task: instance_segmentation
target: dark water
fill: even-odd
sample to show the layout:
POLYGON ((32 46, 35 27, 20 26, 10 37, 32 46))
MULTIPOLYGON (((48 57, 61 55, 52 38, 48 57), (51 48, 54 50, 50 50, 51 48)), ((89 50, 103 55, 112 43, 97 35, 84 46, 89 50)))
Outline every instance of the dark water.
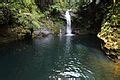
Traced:
POLYGON ((54 37, 50 36, 46 38, 42 39, 38 39, 27 41, 18 41, 8 44, 0 46, 0 80, 120 80, 120 71, 118 70, 119 68, 116 64, 107 59, 103 52, 100 49, 100 43, 98 39, 94 36, 90 36, 82 35, 84 36, 76 37, 65 37, 67 36, 59 37, 54 37))

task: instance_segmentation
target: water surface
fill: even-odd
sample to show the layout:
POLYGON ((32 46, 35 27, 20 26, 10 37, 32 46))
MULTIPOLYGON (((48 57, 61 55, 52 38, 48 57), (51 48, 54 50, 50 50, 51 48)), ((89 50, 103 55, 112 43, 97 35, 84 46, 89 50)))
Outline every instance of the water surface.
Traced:
POLYGON ((0 80, 120 80, 120 67, 116 64, 107 59, 103 52, 101 51, 100 46, 100 42, 98 38, 97 40, 97 37, 93 35, 92 36, 86 35, 82 35, 78 37, 74 36, 68 37, 70 36, 56 37, 50 36, 42 39, 26 40, 22 41, 18 41, 7 44, 1 45, 0 48, 0 80))

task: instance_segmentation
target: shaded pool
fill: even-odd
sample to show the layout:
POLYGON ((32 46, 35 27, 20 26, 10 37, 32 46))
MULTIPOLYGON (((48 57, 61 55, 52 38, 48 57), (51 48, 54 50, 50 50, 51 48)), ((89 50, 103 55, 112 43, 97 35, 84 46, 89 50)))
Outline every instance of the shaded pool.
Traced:
POLYGON ((107 59, 103 52, 101 51, 100 46, 100 42, 98 38, 96 36, 92 35, 93 36, 87 35, 82 35, 78 37, 74 36, 70 37, 69 36, 57 37, 49 36, 45 38, 41 39, 27 40, 21 41, 17 41, 7 44, 1 45, 0 48, 0 80, 120 80, 120 69, 119 64, 116 64, 107 59))

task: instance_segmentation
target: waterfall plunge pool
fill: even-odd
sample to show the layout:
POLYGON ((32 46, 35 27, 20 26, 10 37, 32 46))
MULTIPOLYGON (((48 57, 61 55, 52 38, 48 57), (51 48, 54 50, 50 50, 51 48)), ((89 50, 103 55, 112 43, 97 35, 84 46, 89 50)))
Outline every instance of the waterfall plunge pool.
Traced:
POLYGON ((26 41, 18 41, 0 46, 0 80, 119 80, 120 78, 120 68, 114 63, 107 59, 103 52, 101 51, 100 46, 101 48, 99 40, 96 36, 92 35, 81 35, 80 37, 72 36, 67 36, 59 37, 49 36, 43 39, 38 39, 26 41))

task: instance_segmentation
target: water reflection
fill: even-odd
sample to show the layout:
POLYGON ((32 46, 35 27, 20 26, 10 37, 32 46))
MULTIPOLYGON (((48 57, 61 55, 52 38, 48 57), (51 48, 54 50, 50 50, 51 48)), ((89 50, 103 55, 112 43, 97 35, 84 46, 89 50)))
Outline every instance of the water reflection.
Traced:
POLYGON ((12 43, 2 46, 0 46, 0 80, 118 80, 120 79, 120 75, 119 64, 115 64, 111 62, 104 56, 102 52, 99 48, 98 42, 96 41, 96 37, 84 37, 80 36, 80 38, 73 36, 72 37, 66 36, 65 37, 61 37, 59 40, 59 37, 49 37, 45 39, 37 39, 30 41, 21 41, 12 43))
POLYGON ((71 38, 71 36, 66 36, 65 49, 64 48, 65 54, 65 55, 69 55, 70 53, 71 50, 72 52, 71 48, 72 50, 71 38))
POLYGON ((50 79, 59 80, 66 80, 64 79, 69 80, 79 80, 83 79, 88 80, 95 80, 95 78, 93 76, 94 73, 86 68, 86 67, 81 64, 83 63, 81 63, 79 58, 78 58, 73 55, 77 55, 74 53, 74 47, 73 49, 74 45, 72 43, 73 36, 66 36, 65 39, 66 39, 65 44, 64 46, 66 47, 62 50, 64 50, 64 56, 60 57, 59 56, 59 61, 55 64, 60 65, 57 67, 61 67, 62 65, 62 68, 53 70, 55 72, 53 73, 57 73, 54 75, 50 75, 49 77, 50 79), (62 63, 63 62, 65 63, 62 63))

